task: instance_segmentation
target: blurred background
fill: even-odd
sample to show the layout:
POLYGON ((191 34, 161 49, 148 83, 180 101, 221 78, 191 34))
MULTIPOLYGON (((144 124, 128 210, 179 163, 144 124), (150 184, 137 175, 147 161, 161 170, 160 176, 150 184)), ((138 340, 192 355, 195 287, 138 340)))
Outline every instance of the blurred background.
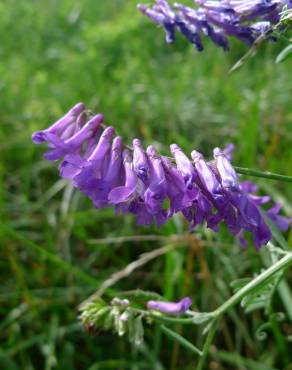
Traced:
MULTIPOLYGON (((243 250, 223 227, 217 235, 202 227, 189 237, 183 218, 176 217, 161 228, 137 228, 133 217, 115 217, 112 209, 98 211, 65 181, 59 179, 56 164, 42 160, 43 148, 32 145, 31 132, 47 127, 78 101, 82 101, 94 111, 105 114, 106 123, 114 125, 129 144, 134 136, 141 138, 145 144, 154 143, 161 152, 167 154, 170 143, 177 142, 187 153, 195 148, 210 157, 213 147, 233 142, 236 146, 234 164, 291 175, 292 163, 291 59, 281 64, 275 64, 275 58, 285 45, 281 42, 264 44, 255 56, 239 70, 230 75, 229 70, 248 48, 232 40, 232 51, 226 54, 205 40, 205 51, 199 54, 180 36, 174 46, 165 44, 163 31, 159 30, 136 10, 137 0, 49 0, 3 0, 0 6, 0 275, 0 370, 62 369, 115 370, 194 369, 195 356, 165 337, 155 326, 145 326, 145 344, 134 349, 125 338, 107 332, 87 333, 78 322, 78 305, 97 289, 114 273, 123 269, 142 254, 168 245, 170 249, 112 285, 112 290, 142 289, 157 292, 167 299, 176 300, 189 294, 193 300, 193 310, 212 311, 233 293, 229 283, 237 278, 250 277, 271 263, 265 248, 259 253, 251 246, 243 250), (173 243, 172 235, 179 235, 180 243, 173 243), (158 240, 145 241, 149 235, 158 240)), ((267 311, 262 309, 247 313, 240 307, 230 311, 222 321, 208 360, 207 369, 269 370, 292 369, 291 360, 291 272, 287 272, 282 291, 276 291, 267 311), (259 336, 259 327, 269 320, 266 339, 259 336), (282 312, 286 315, 281 322, 272 319, 274 312, 282 312)), ((291 188, 283 183, 253 178, 261 189, 283 204, 283 213, 291 216, 291 188)), ((173 328, 201 348, 203 341, 202 332, 196 327, 178 327, 173 328)))

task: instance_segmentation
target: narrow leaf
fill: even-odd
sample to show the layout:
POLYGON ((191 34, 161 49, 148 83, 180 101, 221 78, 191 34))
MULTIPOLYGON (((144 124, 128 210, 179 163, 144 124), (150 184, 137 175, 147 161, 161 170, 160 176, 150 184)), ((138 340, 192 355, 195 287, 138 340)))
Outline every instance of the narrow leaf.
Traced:
POLYGON ((291 57, 292 55, 292 44, 289 45, 280 52, 277 57, 275 62, 277 63, 277 64, 282 62, 291 57))

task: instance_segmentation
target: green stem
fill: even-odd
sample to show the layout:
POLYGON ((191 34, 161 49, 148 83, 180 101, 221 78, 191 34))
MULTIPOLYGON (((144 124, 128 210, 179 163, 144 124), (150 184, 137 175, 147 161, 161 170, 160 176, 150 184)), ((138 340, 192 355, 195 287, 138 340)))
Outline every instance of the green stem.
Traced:
POLYGON ((194 322, 192 318, 185 318, 173 317, 165 316, 154 314, 154 313, 149 315, 149 312, 145 311, 145 313, 148 313, 148 317, 149 316, 155 320, 158 321, 170 324, 193 324, 194 322))
POLYGON ((258 177, 263 178, 267 178, 273 180, 277 180, 285 182, 291 182, 292 184, 292 177, 275 173, 273 173, 268 171, 264 171, 254 170, 249 168, 245 168, 234 166, 234 168, 236 171, 238 173, 250 176, 258 177))
POLYGON ((221 317, 226 311, 238 303, 246 295, 257 288, 273 276, 277 272, 286 268, 292 264, 292 253, 288 253, 288 254, 258 276, 233 295, 232 297, 225 302, 214 311, 213 310, 213 315, 217 318, 221 317))
POLYGON ((216 330, 216 328, 217 320, 215 319, 211 322, 209 331, 206 339, 204 345, 202 353, 197 367, 196 370, 203 370, 204 368, 208 353, 209 353, 209 348, 212 343, 216 330))
POLYGON ((202 356, 202 352, 196 347, 182 336, 163 325, 161 325, 160 328, 166 335, 172 339, 173 339, 178 342, 184 347, 190 350, 200 356, 202 356))
MULTIPOLYGON (((193 318, 188 318, 182 317, 184 318, 166 316, 159 313, 132 307, 131 309, 137 314, 142 315, 145 317, 151 318, 152 319, 158 323, 163 324, 161 323, 170 324, 194 324, 194 322, 193 318)), ((213 317, 211 312, 209 317, 213 317)))

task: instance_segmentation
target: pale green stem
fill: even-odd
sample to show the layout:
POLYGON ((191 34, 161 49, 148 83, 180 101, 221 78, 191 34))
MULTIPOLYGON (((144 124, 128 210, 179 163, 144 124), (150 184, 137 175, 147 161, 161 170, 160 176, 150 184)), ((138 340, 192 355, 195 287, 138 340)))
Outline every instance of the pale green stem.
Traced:
POLYGON ((212 343, 216 330, 217 319, 215 319, 211 322, 210 326, 203 348, 202 354, 201 356, 198 364, 196 370, 203 370, 205 365, 206 360, 208 355, 210 346, 212 343))
POLYGON ((170 324, 193 324, 194 322, 192 318, 187 318, 171 317, 162 315, 158 315, 154 313, 151 313, 150 316, 148 311, 142 311, 144 312, 149 316, 155 320, 170 324))
POLYGON ((161 325, 160 328, 164 333, 172 339, 178 342, 184 347, 190 350, 200 356, 202 356, 203 353, 196 347, 182 336, 163 325, 161 325))
POLYGON ((270 267, 237 292, 229 299, 216 309, 212 314, 217 318, 221 316, 229 309, 235 305, 242 300, 242 298, 257 288, 269 279, 276 273, 281 270, 283 270, 289 266, 292 262, 292 253, 289 253, 284 257, 270 267))
POLYGON ((290 176, 283 175, 267 171, 263 171, 255 170, 249 168, 245 168, 234 166, 234 168, 236 171, 238 173, 250 176, 263 178, 267 178, 273 180, 277 180, 285 182, 289 182, 292 183, 292 177, 290 176))
POLYGON ((206 339, 204 345, 201 358, 197 367, 196 370, 203 370, 210 346, 213 340, 215 333, 216 329, 216 325, 221 316, 228 310, 242 300, 242 298, 257 288, 273 276, 277 272, 286 268, 292 263, 292 253, 288 254, 250 282, 237 292, 229 299, 220 306, 213 312, 214 318, 210 325, 210 328, 206 339))

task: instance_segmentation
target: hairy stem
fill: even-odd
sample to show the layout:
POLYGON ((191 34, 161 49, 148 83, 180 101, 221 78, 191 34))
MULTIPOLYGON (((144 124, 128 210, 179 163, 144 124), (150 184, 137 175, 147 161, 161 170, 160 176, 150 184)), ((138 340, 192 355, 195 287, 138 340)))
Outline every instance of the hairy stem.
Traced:
POLYGON ((217 319, 215 319, 211 322, 207 337, 204 344, 202 354, 201 356, 197 367, 196 370, 203 370, 205 366, 206 359, 209 352, 210 345, 211 345, 216 331, 217 319))
POLYGON ((222 315, 228 310, 239 302, 240 302, 242 298, 257 288, 264 283, 269 279, 276 273, 288 267, 292 262, 292 253, 289 253, 284 257, 262 273, 246 285, 220 306, 212 313, 214 317, 210 325, 209 331, 206 339, 204 345, 201 357, 196 370, 204 370, 205 363, 209 350, 209 348, 213 340, 216 330, 216 325, 222 315))
POLYGON ((229 309, 241 301, 241 299, 251 292, 257 288, 269 279, 276 273, 281 270, 283 270, 292 264, 292 253, 288 253, 287 255, 274 264, 269 268, 259 275, 249 283, 246 285, 220 306, 214 311, 213 310, 213 314, 217 319, 221 316, 229 309))
POLYGON ((167 336, 174 340, 178 342, 184 347, 190 350, 200 356, 202 356, 202 352, 196 347, 191 343, 179 334, 163 325, 161 325, 160 328, 167 336))
POLYGON ((254 169, 240 167, 236 166, 233 166, 237 173, 238 173, 250 176, 263 178, 267 178, 272 180, 276 180, 284 182, 291 182, 292 184, 292 177, 290 176, 283 175, 266 171, 252 170, 254 169))

